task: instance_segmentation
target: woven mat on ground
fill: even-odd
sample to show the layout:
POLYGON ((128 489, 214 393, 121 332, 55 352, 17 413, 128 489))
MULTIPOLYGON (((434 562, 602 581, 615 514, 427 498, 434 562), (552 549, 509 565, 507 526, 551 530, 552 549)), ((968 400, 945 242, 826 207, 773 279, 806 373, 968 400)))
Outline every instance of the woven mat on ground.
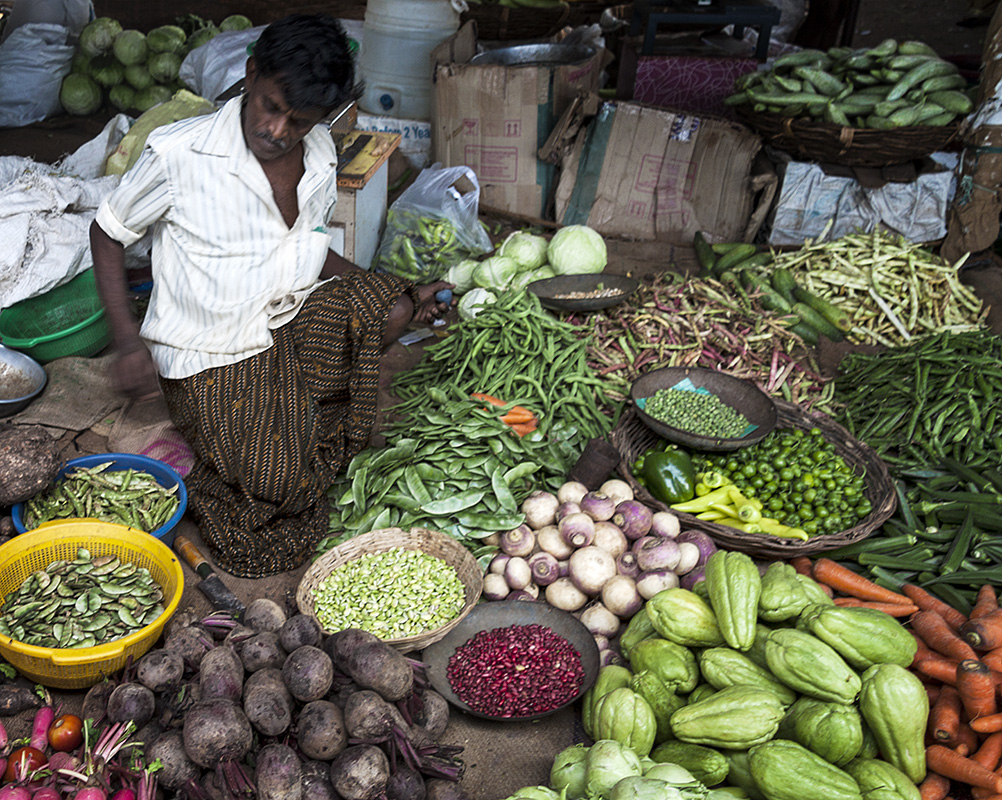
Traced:
MULTIPOLYGON (((94 358, 72 357, 61 358, 47 363, 44 367, 48 375, 48 382, 43 392, 23 411, 11 417, 12 421, 21 424, 40 424, 50 428, 80 432, 88 429, 125 404, 124 399, 116 393, 107 377, 108 366, 112 355, 94 358)), ((53 435, 62 435, 60 431, 53 435)))

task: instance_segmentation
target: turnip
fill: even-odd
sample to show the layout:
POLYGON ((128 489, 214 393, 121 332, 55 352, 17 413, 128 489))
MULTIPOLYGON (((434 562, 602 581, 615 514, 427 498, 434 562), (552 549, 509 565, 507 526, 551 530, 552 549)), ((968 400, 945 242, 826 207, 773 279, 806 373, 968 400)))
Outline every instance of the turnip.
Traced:
POLYGON ((607 495, 599 491, 590 491, 583 496, 580 502, 581 511, 589 516, 595 521, 602 521, 609 520, 613 517, 616 507, 615 501, 607 495))
POLYGON ((557 492, 557 498, 560 503, 571 502, 578 503, 588 491, 588 487, 584 484, 578 481, 567 481, 560 486, 557 492))
POLYGON ((213 767, 222 762, 238 761, 248 753, 253 742, 253 729, 241 706, 233 701, 220 698, 198 702, 186 712, 182 731, 185 750, 191 760, 203 767, 213 767))
POLYGON ((679 587, 679 579, 673 570, 657 570, 642 573, 636 580, 636 586, 638 593, 647 601, 662 590, 679 587))
POLYGON ((580 620, 593 635, 603 635, 607 637, 615 636, 620 626, 620 619, 602 603, 598 601, 584 609, 580 615, 580 620))
POLYGON ((601 596, 603 605, 619 619, 630 619, 643 607, 644 599, 638 592, 635 578, 624 575, 618 574, 608 580, 602 589, 601 596))
POLYGON ((559 569, 556 558, 552 555, 544 551, 540 551, 529 557, 527 562, 530 569, 532 582, 537 586, 547 586, 559 577, 559 569))
POLYGON ((696 567, 701 556, 701 552, 696 544, 689 542, 683 542, 678 545, 679 549, 679 561, 674 570, 679 576, 684 575, 696 567))
POLYGON ((678 518, 674 513, 666 511, 653 512, 650 533, 656 536, 667 536, 673 538, 677 537, 680 532, 680 523, 678 518))
POLYGON ((338 706, 328 700, 317 700, 305 704, 298 715, 296 726, 297 742, 304 755, 308 758, 319 761, 331 761, 345 748, 348 736, 343 712, 338 706))
POLYGON ((243 624, 259 632, 264 631, 279 631, 288 618, 284 610, 278 603, 266 598, 257 598, 248 605, 244 613, 243 624))
POLYGON ((489 572, 483 577, 483 596, 488 600, 496 601, 505 599, 509 593, 510 589, 503 575, 489 572))
POLYGON ((595 520, 583 511, 569 515, 561 519, 557 526, 560 534, 568 545, 575 548, 580 548, 588 546, 593 542, 595 533, 595 520))
POLYGON ((526 559, 519 556, 513 556, 508 561, 505 568, 504 578, 510 589, 515 590, 520 590, 525 588, 532 580, 532 572, 526 559))
POLYGON ((626 536, 620 528, 611 521, 601 521, 594 524, 594 536, 592 544, 609 552, 616 559, 628 549, 629 543, 626 536))
POLYGON ((528 557, 534 550, 536 543, 535 533, 528 525, 522 524, 515 528, 502 532, 500 539, 500 547, 502 552, 510 556, 528 557))
POLYGON ((590 596, 597 596, 607 580, 617 574, 615 559, 611 554, 601 548, 594 546, 588 546, 576 550, 569 559, 570 578, 579 590, 590 596))
POLYGON ((289 617, 278 632, 280 646, 286 653, 291 652, 303 645, 320 646, 323 636, 323 631, 318 621, 314 617, 304 614, 298 614, 289 617))
POLYGON ((359 686, 377 691, 387 702, 396 702, 405 698, 413 691, 414 681, 414 671, 409 661, 401 654, 381 640, 376 637, 374 641, 359 647, 348 655, 344 670, 359 686))
POLYGON ((652 528, 653 513, 646 505, 635 500, 624 500, 617 505, 611 521, 619 527, 628 539, 635 540, 647 535, 652 528))
POLYGON ((387 757, 381 749, 372 745, 356 745, 347 748, 332 762, 330 772, 332 785, 337 793, 346 800, 375 800, 383 794, 389 778, 389 765, 387 757))
POLYGON ((281 646, 278 632, 272 631, 261 631, 235 644, 234 649, 241 661, 244 669, 248 672, 254 672, 261 669, 272 667, 280 668, 286 659, 287 653, 281 646))
POLYGON ((492 558, 488 566, 487 573, 492 574, 503 575, 506 563, 510 558, 511 556, 503 552, 497 552, 492 558))
POLYGON ((305 645, 297 649, 288 655, 281 668, 283 680, 292 696, 301 702, 309 702, 323 698, 330 688, 333 680, 333 665, 330 657, 321 648, 305 645))
POLYGON ((156 694, 171 688, 179 686, 184 673, 184 661, 178 653, 161 648, 148 651, 139 661, 136 668, 136 679, 156 694))
POLYGON ((558 507, 555 517, 557 523, 564 517, 574 513, 578 513, 582 512, 582 508, 578 502, 562 502, 558 507))
POLYGON ((579 589, 569 577, 561 577, 545 588, 545 596, 546 602, 555 607, 565 611, 572 612, 581 608, 589 600, 588 596, 579 589))
POLYGON ((634 494, 630 485, 625 481, 618 479, 609 479, 600 486, 598 491, 610 497, 617 505, 622 502, 634 499, 634 494))
POLYGON ((286 744, 272 743, 264 746, 256 753, 255 783, 259 800, 302 800, 302 772, 299 758, 294 750, 286 744))
POLYGON ((107 701, 106 713, 107 719, 111 722, 124 722, 133 721, 138 728, 152 719, 156 708, 156 697, 150 689, 138 682, 126 682, 114 688, 107 701))
POLYGON ((549 492, 542 490, 537 490, 530 494, 522 503, 521 510, 525 515, 528 526, 534 530, 553 524, 555 520, 556 512, 560 502, 556 496, 549 492))
POLYGON ((273 668, 266 668, 251 674, 245 682, 243 697, 243 708, 246 716, 254 728, 266 736, 278 736, 288 730, 292 723, 293 715, 293 700, 282 678, 280 670, 273 668))
POLYGON ((197 781, 201 774, 201 770, 189 757, 185 750, 181 730, 169 730, 147 743, 144 750, 147 764, 159 760, 163 766, 157 773, 157 781, 168 789, 179 790, 190 780, 197 781))
MULTIPOLYGON (((549 553, 559 560, 568 558, 573 551, 574 547, 565 540, 560 533, 559 528, 555 525, 549 525, 536 531, 536 536, 537 544, 541 551, 549 553)), ((503 573, 503 564, 501 570, 503 573)))
POLYGON ((199 667, 200 699, 205 700, 216 698, 225 698, 238 701, 243 694, 244 674, 244 666, 237 654, 228 646, 223 645, 215 648, 204 656, 199 667))

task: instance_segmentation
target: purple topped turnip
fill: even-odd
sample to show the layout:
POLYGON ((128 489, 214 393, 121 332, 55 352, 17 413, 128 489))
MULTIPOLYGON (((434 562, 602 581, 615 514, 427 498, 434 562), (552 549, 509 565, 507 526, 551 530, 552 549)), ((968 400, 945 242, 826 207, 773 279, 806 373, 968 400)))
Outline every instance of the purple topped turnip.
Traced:
POLYGON ((594 541, 595 527, 594 519, 584 512, 578 512, 562 518, 557 525, 559 531, 566 543, 575 548, 581 548, 589 545, 594 541))
POLYGON ((496 601, 504 600, 511 591, 503 575, 489 572, 484 575, 482 589, 483 595, 487 600, 496 601))
POLYGON ((690 542, 696 545, 700 551, 700 556, 697 562, 696 566, 703 565, 718 548, 711 538, 705 532, 694 530, 686 530, 679 533, 675 540, 680 544, 686 542, 690 542))
POLYGON ((594 536, 592 544, 608 551, 613 557, 617 557, 628 549, 629 543, 621 529, 611 521, 600 521, 594 523, 594 536))
POLYGON ((643 606, 644 600, 638 592, 635 578, 620 574, 609 579, 604 586, 601 593, 602 602, 608 609, 620 619, 631 619, 643 606))
POLYGON ((536 542, 535 532, 527 525, 522 524, 501 534, 500 541, 501 552, 513 557, 527 557, 533 552, 536 542))
POLYGON ((578 481, 567 481, 557 490, 557 498, 560 503, 566 503, 568 502, 579 503, 588 490, 587 486, 578 481))
POLYGON ((678 517, 673 512, 663 511, 656 511, 652 516, 650 534, 657 536, 665 536, 673 538, 677 537, 680 532, 680 525, 678 517))
POLYGON ((526 515, 526 522, 533 531, 548 525, 554 524, 557 510, 560 502, 554 494, 543 490, 537 490, 528 496, 521 505, 521 511, 526 515))
POLYGON ((565 540, 561 534, 559 528, 555 525, 548 525, 536 531, 536 540, 540 550, 549 553, 559 560, 568 558, 574 547, 565 540))
POLYGON ((680 552, 679 545, 674 538, 662 537, 649 537, 640 548, 635 551, 638 566, 642 572, 658 570, 675 570, 680 560, 680 552))
POLYGON ((541 551, 531 556, 528 560, 528 564, 531 570, 532 582, 539 586, 546 586, 555 581, 559 576, 559 568, 557 560, 552 554, 541 551))
POLYGON ((615 512, 616 504, 612 498, 602 492, 596 491, 590 491, 584 495, 580 502, 581 510, 595 521, 601 521, 610 520, 615 512))
POLYGON ((647 506, 637 500, 624 500, 615 507, 615 511, 611 518, 612 522, 619 527, 628 539, 636 540, 648 534, 651 530, 653 514, 647 506))

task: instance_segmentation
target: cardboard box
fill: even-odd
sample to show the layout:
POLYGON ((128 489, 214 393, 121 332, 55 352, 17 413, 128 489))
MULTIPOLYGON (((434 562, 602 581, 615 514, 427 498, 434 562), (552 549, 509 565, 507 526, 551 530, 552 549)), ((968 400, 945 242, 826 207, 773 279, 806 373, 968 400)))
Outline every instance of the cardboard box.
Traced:
POLYGON ((563 224, 587 224, 603 234, 643 240, 659 240, 677 244, 690 244, 696 231, 706 232, 714 241, 748 241, 761 223, 761 214, 755 213, 757 203, 770 202, 775 191, 775 175, 756 175, 752 167, 762 140, 745 126, 721 118, 668 110, 630 102, 606 102, 577 134, 564 158, 556 196, 556 219, 563 224))
POLYGON ((446 166, 468 165, 476 172, 481 188, 480 203, 486 206, 524 214, 546 216, 558 173, 555 165, 541 161, 537 154, 557 122, 579 91, 597 91, 604 50, 580 64, 556 66, 469 64, 476 51, 476 25, 471 21, 433 52, 435 84, 432 117, 432 159, 446 166))

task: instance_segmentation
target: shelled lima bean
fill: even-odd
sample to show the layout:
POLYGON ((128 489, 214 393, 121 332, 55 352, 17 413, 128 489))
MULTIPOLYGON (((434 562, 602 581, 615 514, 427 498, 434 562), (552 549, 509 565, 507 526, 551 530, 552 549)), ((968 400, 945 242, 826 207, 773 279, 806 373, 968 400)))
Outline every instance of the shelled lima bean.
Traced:
POLYGON ((49 648, 85 648, 101 645, 122 637, 151 623, 164 612, 163 591, 147 569, 122 560, 116 555, 93 556, 86 548, 79 548, 75 560, 56 560, 29 575, 18 589, 8 594, 0 610, 0 632, 19 642, 49 648))
POLYGON ((465 589, 455 569, 441 559, 419 551, 400 548, 393 548, 384 552, 366 554, 337 567, 313 590, 315 615, 325 631, 334 632, 350 628, 361 628, 383 639, 405 638, 439 628, 457 617, 465 604, 465 589))

